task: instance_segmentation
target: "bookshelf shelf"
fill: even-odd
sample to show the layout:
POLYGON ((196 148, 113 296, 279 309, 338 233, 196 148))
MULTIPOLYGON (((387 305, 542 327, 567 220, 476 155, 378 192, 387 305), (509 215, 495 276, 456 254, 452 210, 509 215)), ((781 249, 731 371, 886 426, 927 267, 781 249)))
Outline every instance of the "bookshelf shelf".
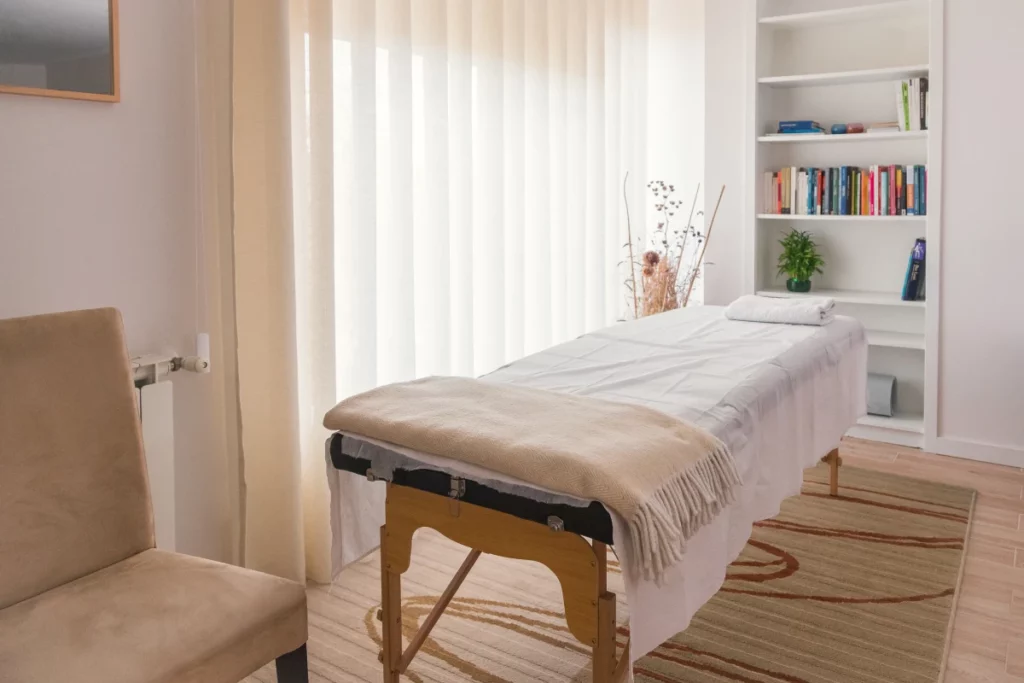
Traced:
POLYGON ((924 434, 923 416, 911 414, 902 414, 898 413, 892 417, 888 417, 872 415, 866 415, 858 420, 858 424, 862 426, 875 427, 911 432, 919 434, 924 434))
POLYGON ((858 420, 858 424, 848 431, 848 435, 853 437, 887 442, 915 448, 923 447, 925 427, 923 414, 898 413, 892 417, 866 415, 858 420))
POLYGON ((764 220, 807 221, 817 221, 834 222, 838 221, 863 222, 891 222, 922 223, 927 220, 928 216, 886 215, 814 215, 792 214, 758 214, 756 218, 764 220))
POLYGON ((815 289, 808 293, 796 293, 783 289, 774 289, 757 290, 758 295, 762 296, 780 298, 821 297, 828 297, 833 299, 838 303, 885 306, 916 307, 924 307, 925 301, 902 301, 899 293, 833 289, 815 289))
POLYGON ((915 140, 926 140, 928 136, 928 130, 923 131, 915 131, 884 133, 843 134, 837 135, 826 134, 822 135, 810 134, 787 134, 758 136, 757 141, 761 143, 774 144, 846 144, 888 142, 915 140))
POLYGON ((930 66, 921 64, 902 67, 891 67, 824 73, 775 76, 762 77, 757 80, 759 84, 776 88, 788 88, 842 85, 891 81, 928 76, 930 66))
POLYGON ((802 13, 763 17, 759 20, 760 24, 771 27, 788 29, 810 27, 815 27, 848 22, 894 20, 899 20, 919 15, 927 10, 927 0, 902 0, 900 1, 802 13))
POLYGON ((925 338, 923 334, 917 334, 872 330, 868 330, 867 334, 869 345, 878 347, 923 350, 925 349, 925 338))

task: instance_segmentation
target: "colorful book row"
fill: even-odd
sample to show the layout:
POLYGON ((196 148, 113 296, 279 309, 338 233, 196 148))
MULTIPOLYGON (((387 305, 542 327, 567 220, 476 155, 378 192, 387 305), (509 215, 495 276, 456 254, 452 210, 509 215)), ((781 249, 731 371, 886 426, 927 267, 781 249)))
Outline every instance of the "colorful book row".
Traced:
POLYGON ((763 181, 764 212, 772 214, 876 216, 927 215, 927 168, 923 165, 875 165, 865 168, 847 166, 827 168, 788 167, 765 173, 763 181))

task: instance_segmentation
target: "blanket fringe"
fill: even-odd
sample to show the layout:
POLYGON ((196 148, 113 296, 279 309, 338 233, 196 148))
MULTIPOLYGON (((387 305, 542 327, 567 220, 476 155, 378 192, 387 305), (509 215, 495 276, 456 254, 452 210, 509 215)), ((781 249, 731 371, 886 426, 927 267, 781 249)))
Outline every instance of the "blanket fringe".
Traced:
POLYGON ((686 541, 735 499, 735 489, 741 481, 731 454, 723 443, 718 443, 712 452, 696 465, 667 482, 637 510, 629 524, 632 543, 632 568, 636 574, 660 584, 667 570, 682 560, 686 547, 686 541))

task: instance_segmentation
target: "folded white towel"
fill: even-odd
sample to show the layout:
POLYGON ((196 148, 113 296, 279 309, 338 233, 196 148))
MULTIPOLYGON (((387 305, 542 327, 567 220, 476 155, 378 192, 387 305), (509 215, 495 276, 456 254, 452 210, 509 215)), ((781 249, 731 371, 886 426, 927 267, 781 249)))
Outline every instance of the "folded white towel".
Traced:
POLYGON ((808 325, 820 326, 829 324, 834 318, 834 299, 818 297, 780 298, 746 295, 737 299, 725 309, 725 316, 732 320, 768 323, 808 325))

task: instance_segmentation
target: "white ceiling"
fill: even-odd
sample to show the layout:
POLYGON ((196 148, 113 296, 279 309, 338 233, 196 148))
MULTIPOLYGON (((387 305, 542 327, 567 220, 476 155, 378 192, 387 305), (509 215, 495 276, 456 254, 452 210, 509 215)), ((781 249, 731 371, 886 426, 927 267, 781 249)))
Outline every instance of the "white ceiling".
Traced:
POLYGON ((102 53, 109 50, 109 0, 0 0, 0 63, 40 64, 102 53))

